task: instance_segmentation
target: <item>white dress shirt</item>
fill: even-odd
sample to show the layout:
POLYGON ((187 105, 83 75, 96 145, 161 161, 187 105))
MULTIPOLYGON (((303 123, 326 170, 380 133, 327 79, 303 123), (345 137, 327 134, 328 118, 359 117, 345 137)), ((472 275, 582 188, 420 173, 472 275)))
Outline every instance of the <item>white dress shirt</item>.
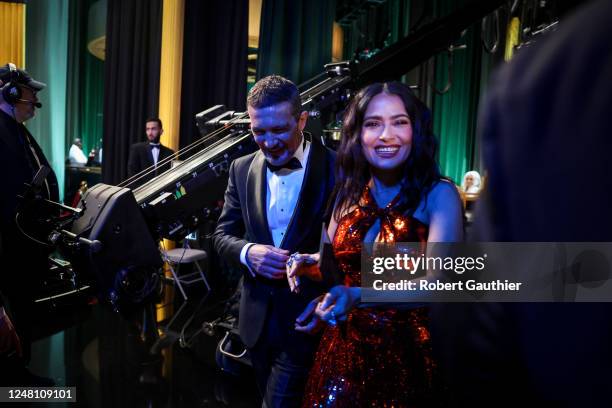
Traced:
MULTIPOLYGON (((311 145, 307 140, 304 145, 303 140, 300 144, 293 157, 297 158, 301 162, 302 168, 293 170, 284 168, 274 172, 268 168, 266 172, 267 185, 266 202, 266 212, 269 230, 272 236, 273 242, 275 247, 280 247, 282 243, 292 217, 295 211, 304 179, 307 164, 311 145)), ((242 264, 248 267, 252 274, 254 273, 250 268, 246 260, 246 255, 249 248, 255 243, 247 243, 242 249, 240 255, 240 260, 242 264)))
POLYGON ((69 161, 70 165, 75 166, 85 166, 88 160, 81 148, 74 144, 72 144, 69 151, 69 161))
POLYGON ((150 143, 151 151, 153 159, 154 166, 156 167, 158 162, 160 151, 160 145, 158 144, 154 144, 150 143))

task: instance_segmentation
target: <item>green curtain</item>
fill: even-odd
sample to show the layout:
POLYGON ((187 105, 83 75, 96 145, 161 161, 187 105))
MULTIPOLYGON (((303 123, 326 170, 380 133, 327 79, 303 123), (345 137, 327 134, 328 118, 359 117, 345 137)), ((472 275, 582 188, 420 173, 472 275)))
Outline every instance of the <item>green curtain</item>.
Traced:
POLYGON ((390 32, 389 33, 389 40, 387 45, 390 45, 405 37, 409 34, 410 22, 410 0, 388 0, 387 5, 388 24, 390 32))
MULTIPOLYGON (((418 93, 423 100, 432 102, 434 125, 434 132, 440 141, 439 160, 443 174, 460 183, 464 173, 472 169, 481 170, 479 149, 475 139, 478 102, 485 85, 492 64, 490 55, 483 56, 480 38, 480 22, 468 29, 465 35, 458 43, 467 45, 467 49, 454 51, 452 73, 453 83, 449 91, 443 95, 434 94, 433 101, 429 97, 429 70, 426 63, 422 69, 415 70, 401 79, 410 85, 421 85, 418 93)), ((411 6, 411 0, 389 0, 383 4, 358 10, 345 9, 339 17, 344 30, 344 40, 343 55, 344 59, 353 59, 358 52, 362 58, 372 55, 408 35, 411 6)), ((445 16, 466 4, 468 0, 437 0, 431 3, 420 5, 426 9, 416 14, 426 13, 424 22, 445 16)), ((446 53, 442 53, 435 57, 435 67, 432 71, 434 88, 441 90, 446 86, 448 75, 448 58, 446 53)), ((420 20, 422 16, 415 16, 420 20)))
POLYGON ((103 112, 104 82, 104 62, 91 54, 87 49, 88 37, 89 9, 96 0, 71 0, 68 42, 68 87, 66 133, 66 145, 70 146, 74 138, 81 138, 83 145, 83 150, 86 154, 93 149, 97 149, 101 147, 103 112))
MULTIPOLYGON (((38 142, 43 150, 57 176, 60 189, 60 200, 63 200, 64 171, 65 167, 64 162, 68 148, 65 143, 65 130, 67 82, 68 8, 68 0, 29 0, 26 9, 26 69, 36 79, 46 83, 48 87, 37 94, 43 106, 32 120, 28 121, 27 126, 38 142)), ((55 378, 65 378, 64 354, 63 352, 64 332, 33 343, 32 348, 32 363, 30 368, 36 372, 47 372, 55 378)))
MULTIPOLYGON (((503 63, 503 52, 499 51, 502 47, 498 45, 498 49, 494 55, 487 53, 481 45, 480 62, 480 76, 476 79, 479 81, 478 88, 478 97, 476 111, 472 113, 476 121, 475 127, 477 127, 478 112, 478 108, 480 101, 486 90, 489 82, 490 75, 497 65, 496 60, 501 60, 503 63)), ((481 144, 476 136, 478 130, 474 128, 474 138, 473 159, 471 165, 467 170, 476 170, 483 176, 486 172, 482 156, 481 144)), ((481 41, 480 36, 477 41, 481 41)), ((502 44, 501 39, 499 44, 502 44)))
POLYGON ((279 74, 299 84, 323 72, 325 64, 331 62, 331 51, 333 24, 335 13, 335 0, 263 0, 261 20, 257 68, 257 79, 272 74, 279 74))
MULTIPOLYGON (((468 45, 466 49, 454 51, 452 70, 452 85, 449 91, 442 95, 435 94, 433 101, 434 132, 440 140, 439 160, 441 168, 443 174, 451 178, 455 183, 460 184, 465 172, 474 169, 481 171, 478 157, 478 150, 475 136, 478 105, 481 90, 481 80, 487 77, 489 65, 482 60, 482 48, 480 40, 480 22, 469 28, 459 43, 468 45)), ((435 78, 434 82, 436 89, 441 90, 446 86, 448 77, 448 53, 442 53, 435 57, 435 78)), ((461 6, 466 1, 438 0, 435 4, 435 13, 437 17, 441 17, 461 6)))
POLYGON ((409 29, 411 0, 389 0, 381 4, 374 6, 370 4, 360 4, 361 10, 343 10, 343 13, 352 13, 349 15, 340 15, 340 23, 344 29, 343 59, 348 60, 355 58, 355 53, 366 50, 375 52, 383 49, 408 35, 409 29))
POLYGON ((81 122, 81 136, 84 146, 84 151, 90 151, 94 148, 98 149, 102 147, 101 143, 103 127, 104 82, 104 63, 88 52, 84 55, 85 61, 85 71, 84 80, 82 84, 82 97, 80 106, 81 122))
POLYGON ((66 103, 67 85, 68 15, 68 0, 29 0, 26 9, 26 69, 37 80, 47 83, 47 88, 38 94, 43 107, 32 120, 28 121, 27 126, 41 146, 44 152, 57 175, 60 191, 60 199, 63 199, 64 171, 64 161, 67 154, 68 147, 65 142, 66 103))

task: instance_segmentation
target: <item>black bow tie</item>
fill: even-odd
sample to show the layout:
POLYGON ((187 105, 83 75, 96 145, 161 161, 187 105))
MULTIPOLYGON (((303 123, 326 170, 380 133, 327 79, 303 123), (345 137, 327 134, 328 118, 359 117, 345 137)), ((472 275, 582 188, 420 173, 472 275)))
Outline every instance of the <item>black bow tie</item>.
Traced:
POLYGON ((158 148, 160 147, 160 143, 149 143, 150 147, 153 148, 158 148))
POLYGON ((302 168, 302 166, 299 160, 295 157, 293 157, 286 163, 282 165, 278 165, 278 166, 271 164, 267 161, 266 162, 267 167, 271 170, 269 171, 275 172, 279 170, 284 168, 293 170, 302 168))

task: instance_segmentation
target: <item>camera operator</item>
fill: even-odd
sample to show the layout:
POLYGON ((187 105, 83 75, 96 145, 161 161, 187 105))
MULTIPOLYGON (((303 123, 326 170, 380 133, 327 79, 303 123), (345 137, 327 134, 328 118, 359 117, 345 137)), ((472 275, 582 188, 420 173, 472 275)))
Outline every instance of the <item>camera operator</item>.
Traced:
POLYGON ((44 243, 45 238, 31 239, 31 235, 37 236, 36 231, 39 225, 38 219, 43 211, 24 211, 28 204, 17 196, 34 194, 56 202, 59 196, 56 175, 51 171, 42 182, 38 191, 27 189, 26 183, 31 183, 35 175, 43 166, 51 168, 41 149, 23 123, 35 116, 35 109, 41 107, 36 95, 46 85, 31 78, 27 72, 10 63, 0 67, 0 174, 4 175, 0 205, 0 233, 2 237, 0 252, 0 288, 7 301, 16 331, 21 341, 23 360, 26 364, 29 361, 34 310, 35 283, 48 271, 48 255, 51 247, 44 243))

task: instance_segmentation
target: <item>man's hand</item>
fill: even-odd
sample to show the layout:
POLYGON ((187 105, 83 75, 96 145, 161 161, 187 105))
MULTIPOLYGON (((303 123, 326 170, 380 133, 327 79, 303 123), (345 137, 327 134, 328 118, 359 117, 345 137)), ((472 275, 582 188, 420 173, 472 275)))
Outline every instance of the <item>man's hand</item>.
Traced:
POLYGON ((285 250, 268 245, 254 244, 248 250, 246 256, 247 261, 252 270, 259 275, 269 279, 282 279, 286 278, 286 264, 289 257, 289 252, 285 250))

